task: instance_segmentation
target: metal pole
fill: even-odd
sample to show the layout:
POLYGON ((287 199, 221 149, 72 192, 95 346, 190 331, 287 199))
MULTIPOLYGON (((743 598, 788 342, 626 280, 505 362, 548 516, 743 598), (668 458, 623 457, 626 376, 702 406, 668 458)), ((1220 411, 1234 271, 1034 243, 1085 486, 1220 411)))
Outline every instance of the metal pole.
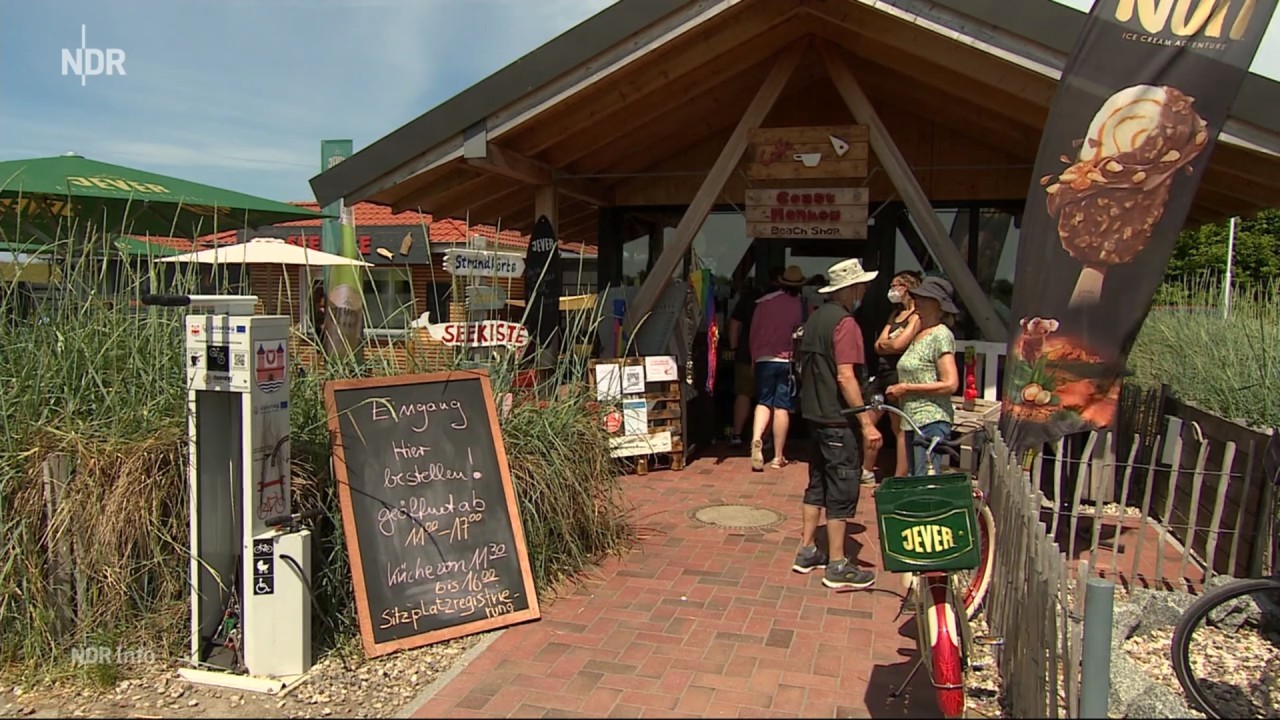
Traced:
POLYGON ((1224 288, 1223 310, 1224 320, 1229 317, 1231 298, 1232 277, 1234 245, 1237 221, 1237 217, 1232 217, 1230 221, 1229 238, 1226 265, 1226 270, 1224 288))
POLYGON ((1082 645, 1080 718, 1108 719, 1108 705, 1110 685, 1110 668, 1114 602, 1114 583, 1098 578, 1090 578, 1086 585, 1084 623, 1082 645))

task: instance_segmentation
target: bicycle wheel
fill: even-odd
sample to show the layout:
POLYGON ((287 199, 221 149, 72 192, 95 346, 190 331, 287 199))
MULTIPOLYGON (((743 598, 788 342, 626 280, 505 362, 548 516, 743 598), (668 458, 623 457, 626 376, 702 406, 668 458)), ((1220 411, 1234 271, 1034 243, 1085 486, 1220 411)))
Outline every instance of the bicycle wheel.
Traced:
POLYGON ((996 532, 993 514, 984 502, 977 512, 977 519, 980 553, 980 563, 976 568, 966 571, 957 571, 958 579, 958 586, 961 590, 962 603, 968 619, 972 620, 980 609, 990 586, 992 571, 994 564, 996 532))
POLYGON ((920 647, 923 659, 930 673, 939 708, 944 718, 962 718, 965 710, 964 669, 965 660, 959 623, 958 605, 947 578, 921 578, 919 591, 925 592, 924 614, 917 618, 920 647))
POLYGON ((1171 657, 1174 673, 1192 705, 1211 718, 1275 717, 1280 700, 1280 579, 1251 579, 1230 583, 1207 592, 1190 606, 1175 625, 1171 645, 1171 657), (1257 673, 1257 679, 1240 677, 1257 673))

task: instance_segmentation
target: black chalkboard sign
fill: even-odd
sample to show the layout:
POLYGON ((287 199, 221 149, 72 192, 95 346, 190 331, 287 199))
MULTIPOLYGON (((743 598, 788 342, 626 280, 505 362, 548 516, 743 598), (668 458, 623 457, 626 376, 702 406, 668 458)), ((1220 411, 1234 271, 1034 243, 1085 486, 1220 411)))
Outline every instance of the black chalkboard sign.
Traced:
POLYGON ((364 650, 371 657, 539 618, 539 608, 488 374, 477 370, 326 382, 325 393, 345 535, 350 558, 364 650))

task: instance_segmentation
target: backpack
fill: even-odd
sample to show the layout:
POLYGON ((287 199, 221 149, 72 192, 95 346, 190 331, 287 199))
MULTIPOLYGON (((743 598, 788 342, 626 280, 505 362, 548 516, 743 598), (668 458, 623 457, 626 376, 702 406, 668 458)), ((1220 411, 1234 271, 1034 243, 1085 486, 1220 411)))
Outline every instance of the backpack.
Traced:
POLYGON ((791 337, 792 353, 789 365, 790 369, 791 382, 794 394, 798 395, 800 383, 802 379, 802 372, 801 347, 804 336, 805 326, 807 322, 809 313, 809 305, 808 300, 801 296, 802 310, 802 317, 800 325, 794 330, 791 337))

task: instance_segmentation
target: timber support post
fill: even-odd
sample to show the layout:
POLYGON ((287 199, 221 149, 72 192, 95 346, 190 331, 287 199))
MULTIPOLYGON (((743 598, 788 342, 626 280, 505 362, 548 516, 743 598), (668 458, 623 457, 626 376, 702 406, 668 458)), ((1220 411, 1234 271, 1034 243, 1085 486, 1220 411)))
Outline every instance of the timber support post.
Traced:
POLYGON ((727 142, 682 217, 670 243, 666 244, 627 310, 623 326, 632 333, 655 305, 707 217, 715 202, 746 150, 751 132, 758 129, 787 84, 808 46, 807 40, 800 40, 780 53, 776 62, 745 111, 727 142))
POLYGON ((979 285, 975 277, 934 211, 932 205, 888 131, 848 66, 832 47, 821 40, 818 47, 831 80, 857 121, 868 126, 871 148, 921 229, 924 240, 953 284, 959 299, 972 316, 987 341, 1007 342, 1007 327, 999 318, 990 299, 979 285))

